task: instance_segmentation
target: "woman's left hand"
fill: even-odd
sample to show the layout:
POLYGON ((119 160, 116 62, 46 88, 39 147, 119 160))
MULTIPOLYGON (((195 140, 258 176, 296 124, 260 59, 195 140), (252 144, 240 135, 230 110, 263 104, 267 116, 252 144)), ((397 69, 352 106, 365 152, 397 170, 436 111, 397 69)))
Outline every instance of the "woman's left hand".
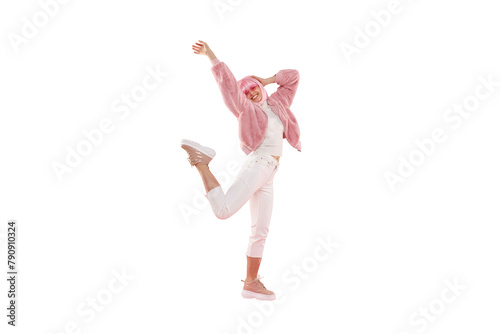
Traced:
POLYGON ((268 79, 261 78, 253 75, 250 77, 252 77, 259 81, 262 85, 263 86, 264 86, 270 83, 268 79))

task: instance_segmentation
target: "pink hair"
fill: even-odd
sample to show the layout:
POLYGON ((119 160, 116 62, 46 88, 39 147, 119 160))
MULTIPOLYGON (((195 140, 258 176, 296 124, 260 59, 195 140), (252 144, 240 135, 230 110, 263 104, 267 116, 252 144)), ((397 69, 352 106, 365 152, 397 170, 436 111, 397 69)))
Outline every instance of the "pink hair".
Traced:
POLYGON ((264 88, 260 82, 260 81, 250 76, 247 76, 237 82, 242 92, 246 90, 250 90, 250 88, 256 84, 258 85, 261 91, 262 98, 260 102, 254 102, 257 103, 262 104, 268 97, 267 91, 264 88))

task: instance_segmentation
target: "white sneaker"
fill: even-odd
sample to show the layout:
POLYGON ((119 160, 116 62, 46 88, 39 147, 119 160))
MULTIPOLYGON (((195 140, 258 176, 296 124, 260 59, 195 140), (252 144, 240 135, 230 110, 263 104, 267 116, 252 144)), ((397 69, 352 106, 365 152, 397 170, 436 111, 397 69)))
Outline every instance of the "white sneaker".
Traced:
POLYGON ((245 283, 242 292, 242 297, 246 299, 253 299, 251 298, 262 300, 275 300, 276 298, 274 292, 267 289, 261 281, 259 280, 263 278, 259 274, 253 281, 249 282, 245 280, 240 280, 245 283))
POLYGON ((181 139, 181 147, 189 154, 188 160, 192 166, 197 165, 195 164, 201 163, 207 165, 213 158, 216 154, 215 150, 208 147, 203 146, 196 142, 186 139, 181 139))

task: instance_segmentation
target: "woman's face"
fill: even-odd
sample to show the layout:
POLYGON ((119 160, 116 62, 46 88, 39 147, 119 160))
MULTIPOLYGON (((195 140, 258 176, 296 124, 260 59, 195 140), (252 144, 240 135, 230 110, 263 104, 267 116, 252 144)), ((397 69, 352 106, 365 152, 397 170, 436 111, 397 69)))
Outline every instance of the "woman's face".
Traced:
POLYGON ((250 90, 245 90, 244 93, 248 99, 252 101, 253 102, 260 102, 262 98, 262 94, 260 88, 257 84, 252 84, 249 89, 250 90))

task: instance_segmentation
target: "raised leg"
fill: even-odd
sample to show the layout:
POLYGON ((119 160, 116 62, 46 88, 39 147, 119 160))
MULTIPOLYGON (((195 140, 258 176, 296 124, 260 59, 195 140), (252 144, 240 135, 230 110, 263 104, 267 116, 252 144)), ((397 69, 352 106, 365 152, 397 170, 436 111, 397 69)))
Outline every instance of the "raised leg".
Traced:
MULTIPOLYGON (((236 176, 231 186, 224 192, 221 186, 216 186, 214 182, 206 188, 214 187, 205 195, 209 201, 215 216, 220 219, 226 219, 230 217, 243 207, 250 198, 268 179, 273 170, 262 167, 259 163, 259 157, 249 157, 242 166, 239 173, 236 176)), ((253 257, 253 254, 246 254, 253 257)))
POLYGON ((220 185, 219 183, 206 164, 199 163, 195 165, 195 166, 200 174, 206 191, 207 193, 214 188, 220 185))

